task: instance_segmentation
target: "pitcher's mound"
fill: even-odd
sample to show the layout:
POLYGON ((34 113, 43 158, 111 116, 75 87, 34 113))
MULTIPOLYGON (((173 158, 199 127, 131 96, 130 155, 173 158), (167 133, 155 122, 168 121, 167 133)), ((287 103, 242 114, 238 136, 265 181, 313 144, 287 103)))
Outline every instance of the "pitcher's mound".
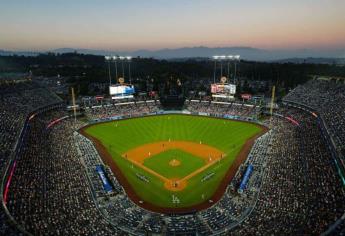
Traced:
POLYGON ((175 167, 180 165, 181 164, 179 160, 174 159, 170 161, 169 164, 171 166, 175 167))

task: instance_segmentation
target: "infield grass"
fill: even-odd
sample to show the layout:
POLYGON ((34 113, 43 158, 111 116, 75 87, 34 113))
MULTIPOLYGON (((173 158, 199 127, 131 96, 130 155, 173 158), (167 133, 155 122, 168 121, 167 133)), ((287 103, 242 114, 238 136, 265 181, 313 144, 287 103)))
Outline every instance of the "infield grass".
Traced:
MULTIPOLYGON (((85 132, 90 135, 99 140, 113 157, 113 159, 129 182, 138 196, 143 200, 162 207, 189 207, 205 201, 211 198, 244 144, 249 139, 263 130, 259 126, 250 123, 199 116, 177 115, 162 115, 160 116, 151 116, 96 124, 86 128, 85 132), (166 141, 170 139, 172 140, 185 141, 200 142, 217 148, 225 153, 226 157, 216 164, 188 180, 188 184, 186 188, 178 192, 172 192, 164 188, 163 183, 160 179, 148 173, 139 167, 133 165, 120 155, 131 149, 146 144, 161 141, 166 141), (135 173, 139 173, 151 180, 148 184, 137 177, 135 173), (201 182, 202 178, 209 173, 215 173, 209 180, 201 182), (172 194, 180 200, 179 204, 172 203, 172 194)), ((181 166, 177 167, 168 166, 170 159, 170 153, 166 151, 146 160, 144 165, 167 177, 179 177, 184 175, 189 172, 199 168, 197 165, 202 164, 203 160, 199 159, 196 161, 195 157, 189 157, 190 154, 179 151, 177 159, 181 159, 181 166)))
POLYGON ((177 149, 173 149, 158 154, 153 156, 149 158, 144 161, 144 166, 148 167, 163 176, 169 178, 182 178, 205 165, 205 161, 200 158, 186 152, 177 149), (174 159, 181 163, 177 166, 172 166, 168 163, 174 159))

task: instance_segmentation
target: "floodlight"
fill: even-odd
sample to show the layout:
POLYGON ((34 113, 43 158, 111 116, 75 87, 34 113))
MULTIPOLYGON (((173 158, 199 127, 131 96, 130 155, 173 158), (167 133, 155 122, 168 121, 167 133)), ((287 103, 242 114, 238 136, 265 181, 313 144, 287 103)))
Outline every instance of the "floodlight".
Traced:
POLYGON ((128 60, 131 60, 133 58, 130 56, 126 56, 127 61, 128 60))
POLYGON ((234 58, 234 56, 232 55, 228 55, 227 58, 231 60, 235 59, 234 58))
POLYGON ((105 60, 111 60, 111 57, 109 56, 105 56, 105 60))
POLYGON ((233 57, 237 60, 240 60, 240 55, 236 55, 233 57))
POLYGON ((113 56, 112 58, 113 60, 117 60, 119 58, 117 56, 113 56))
POLYGON ((122 56, 119 57, 120 60, 124 60, 126 58, 122 56))
POLYGON ((226 56, 225 55, 221 55, 220 57, 219 55, 220 59, 226 59, 226 56))
POLYGON ((219 56, 215 55, 214 57, 213 55, 213 59, 217 60, 218 58, 219 60, 219 56))

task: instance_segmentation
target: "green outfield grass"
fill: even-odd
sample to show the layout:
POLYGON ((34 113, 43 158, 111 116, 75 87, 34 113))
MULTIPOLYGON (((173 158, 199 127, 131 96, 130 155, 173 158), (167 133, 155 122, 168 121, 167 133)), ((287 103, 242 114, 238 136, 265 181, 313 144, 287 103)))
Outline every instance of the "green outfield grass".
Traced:
MULTIPOLYGON (((99 140, 106 148, 139 197, 144 201, 149 202, 155 205, 165 207, 189 207, 205 201, 211 197, 217 188, 242 147, 246 140, 261 132, 261 128, 253 124, 242 122, 198 116, 178 115, 162 115, 160 116, 153 116, 96 124, 85 129, 86 133, 99 140), (172 192, 164 188, 162 181, 156 177, 148 173, 139 167, 133 165, 127 160, 120 155, 133 148, 146 144, 161 141, 170 140, 201 142, 214 147, 226 153, 226 157, 218 163, 210 167, 203 172, 189 179, 187 187, 183 191, 177 192, 172 192), (136 177, 136 172, 146 176, 150 179, 149 183, 144 182, 136 177), (215 173, 211 179, 201 182, 201 179, 209 173, 215 173), (177 205, 172 203, 172 194, 179 198, 180 204, 177 205)), ((203 166, 203 161, 197 157, 191 157, 191 154, 176 150, 170 150, 145 160, 144 165, 167 177, 182 177, 195 170, 203 166), (172 167, 168 165, 172 152, 176 152, 176 159, 181 161, 180 167, 172 167)))
POLYGON ((198 157, 196 157, 186 152, 177 149, 173 149, 158 154, 149 158, 144 161, 144 166, 148 167, 163 176, 169 178, 181 178, 186 176, 196 170, 205 165, 205 161, 198 157), (176 160, 180 161, 180 166, 172 167, 169 163, 172 159, 176 159, 176 160))

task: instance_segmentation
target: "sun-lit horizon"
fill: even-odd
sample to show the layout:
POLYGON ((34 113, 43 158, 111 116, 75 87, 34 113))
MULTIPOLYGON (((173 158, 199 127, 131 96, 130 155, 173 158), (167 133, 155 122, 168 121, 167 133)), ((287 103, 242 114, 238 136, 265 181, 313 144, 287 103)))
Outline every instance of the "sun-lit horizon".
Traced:
POLYGON ((58 48, 78 48, 119 51, 152 50, 167 48, 196 47, 200 46, 211 47, 251 47, 265 49, 320 49, 324 50, 340 48, 345 48, 345 17, 343 13, 345 2, 340 0, 314 0, 281 2, 270 0, 254 2, 248 0, 242 1, 227 1, 223 0, 209 1, 156 0, 148 1, 131 0, 107 1, 98 2, 94 1, 66 1, 52 2, 37 0, 23 2, 15 1, 0 3, 0 49, 11 50, 26 50, 35 51, 50 50, 58 48))

